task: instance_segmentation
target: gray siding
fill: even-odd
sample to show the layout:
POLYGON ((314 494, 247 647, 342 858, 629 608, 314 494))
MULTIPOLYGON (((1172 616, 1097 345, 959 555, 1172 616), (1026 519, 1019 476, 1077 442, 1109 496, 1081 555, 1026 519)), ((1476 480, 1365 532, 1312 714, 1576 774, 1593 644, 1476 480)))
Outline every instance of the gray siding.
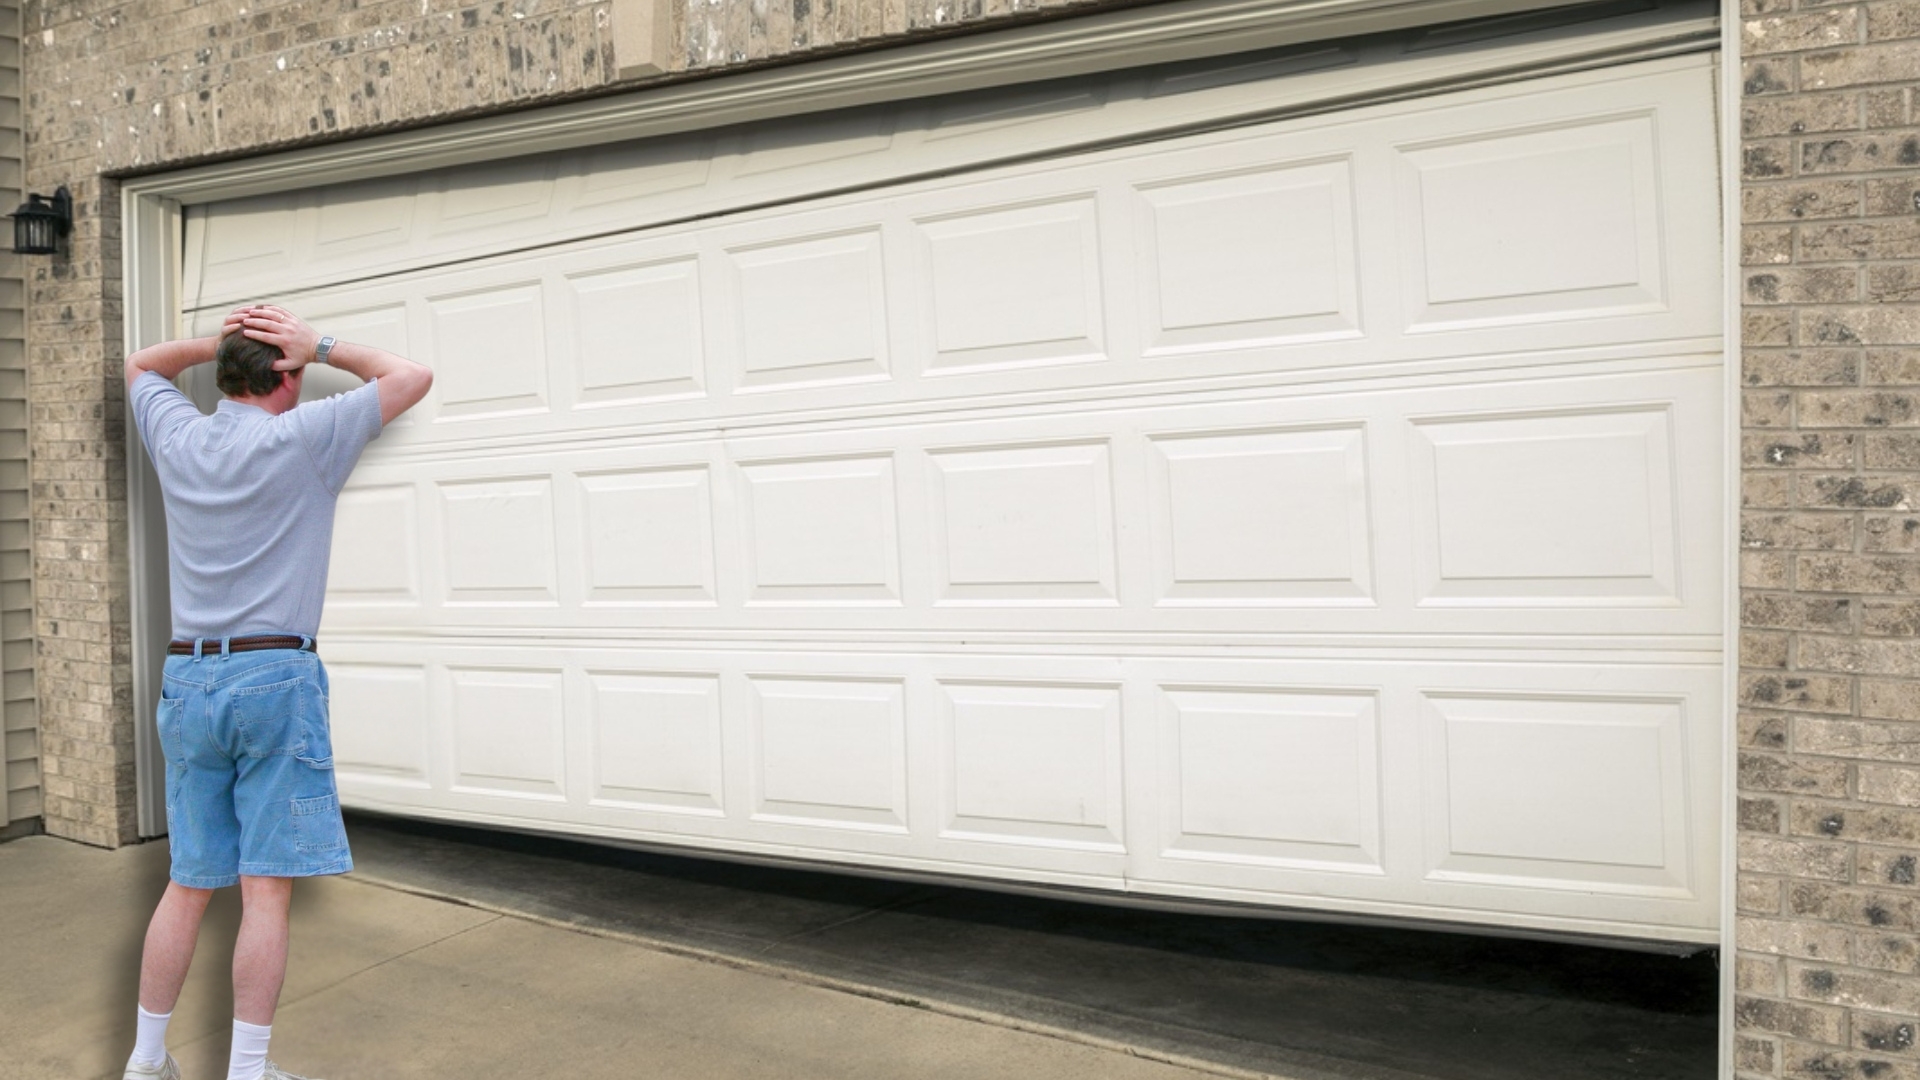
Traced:
MULTIPOLYGON (((28 426, 21 257, 0 249, 0 751, 4 756, 4 797, 0 799, 0 828, 42 815, 38 725, 34 686, 33 637, 28 479, 28 426)), ((22 200, 21 63, 19 7, 0 3, 0 213, 10 210, 22 200)), ((10 249, 10 234, 0 248, 10 249)))

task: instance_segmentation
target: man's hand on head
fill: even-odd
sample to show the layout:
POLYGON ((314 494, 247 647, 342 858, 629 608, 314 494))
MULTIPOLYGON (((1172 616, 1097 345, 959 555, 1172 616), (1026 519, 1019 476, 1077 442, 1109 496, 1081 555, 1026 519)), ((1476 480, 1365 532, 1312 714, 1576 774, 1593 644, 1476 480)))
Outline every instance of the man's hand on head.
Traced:
POLYGON ((257 305, 229 314, 229 320, 244 311, 238 326, 247 337, 279 347, 285 355, 273 368, 278 371, 298 370, 314 360, 321 336, 293 313, 274 305, 257 305))

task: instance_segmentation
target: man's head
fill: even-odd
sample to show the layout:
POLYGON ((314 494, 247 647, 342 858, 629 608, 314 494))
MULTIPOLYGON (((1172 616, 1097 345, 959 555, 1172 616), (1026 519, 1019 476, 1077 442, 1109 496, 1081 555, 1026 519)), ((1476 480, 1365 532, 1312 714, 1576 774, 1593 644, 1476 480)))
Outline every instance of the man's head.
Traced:
POLYGON ((216 347, 216 384, 221 392, 231 397, 264 397, 281 387, 284 373, 273 368, 285 355, 278 346, 256 340, 237 330, 222 337, 216 347))

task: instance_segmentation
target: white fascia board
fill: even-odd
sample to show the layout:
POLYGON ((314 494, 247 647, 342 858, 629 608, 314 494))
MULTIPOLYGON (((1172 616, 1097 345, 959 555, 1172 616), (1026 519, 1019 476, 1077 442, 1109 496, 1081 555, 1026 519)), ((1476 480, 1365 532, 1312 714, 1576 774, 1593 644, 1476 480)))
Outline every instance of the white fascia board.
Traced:
POLYGON ((125 179, 127 191, 168 197, 189 204, 369 178, 863 105, 1229 54, 1458 20, 1569 6, 1571 0, 1183 0, 1160 4, 712 77, 695 77, 596 98, 125 179))

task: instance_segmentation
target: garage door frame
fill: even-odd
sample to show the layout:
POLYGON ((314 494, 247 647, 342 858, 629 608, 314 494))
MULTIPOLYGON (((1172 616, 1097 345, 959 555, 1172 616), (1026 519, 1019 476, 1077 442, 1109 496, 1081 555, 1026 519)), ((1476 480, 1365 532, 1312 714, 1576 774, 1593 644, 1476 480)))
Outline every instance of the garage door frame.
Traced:
MULTIPOLYGON (((816 111, 1145 65, 1559 5, 1538 0, 1329 0, 1305 5, 1284 0, 1199 0, 1160 5, 763 71, 378 137, 127 179, 122 188, 127 350, 167 340, 178 332, 181 221, 187 205, 816 111)), ((129 519, 136 716, 149 714, 157 696, 158 663, 167 633, 165 533, 153 471, 129 426, 129 519)), ((1738 180, 1739 9, 1723 0, 1720 18, 1720 144, 1725 339, 1729 344, 1724 387, 1728 418, 1738 416, 1738 180)), ((1510 51, 1513 67, 1500 71, 1437 67, 1419 90, 1520 77, 1566 65, 1612 63, 1676 48, 1671 38, 1635 42, 1583 38, 1510 51)), ((1722 949, 1733 955, 1735 740, 1728 737, 1722 761, 1722 949)), ((152 726, 136 723, 140 833, 151 836, 165 831, 152 726)), ((1726 559, 1723 665, 1728 731, 1738 669, 1738 560, 1726 559)), ((1729 421, 1724 437, 1723 551, 1733 553, 1737 534, 1738 425, 1729 421)), ((1731 964, 1723 965, 1721 1073, 1727 1075, 1732 1050, 1731 964)))

